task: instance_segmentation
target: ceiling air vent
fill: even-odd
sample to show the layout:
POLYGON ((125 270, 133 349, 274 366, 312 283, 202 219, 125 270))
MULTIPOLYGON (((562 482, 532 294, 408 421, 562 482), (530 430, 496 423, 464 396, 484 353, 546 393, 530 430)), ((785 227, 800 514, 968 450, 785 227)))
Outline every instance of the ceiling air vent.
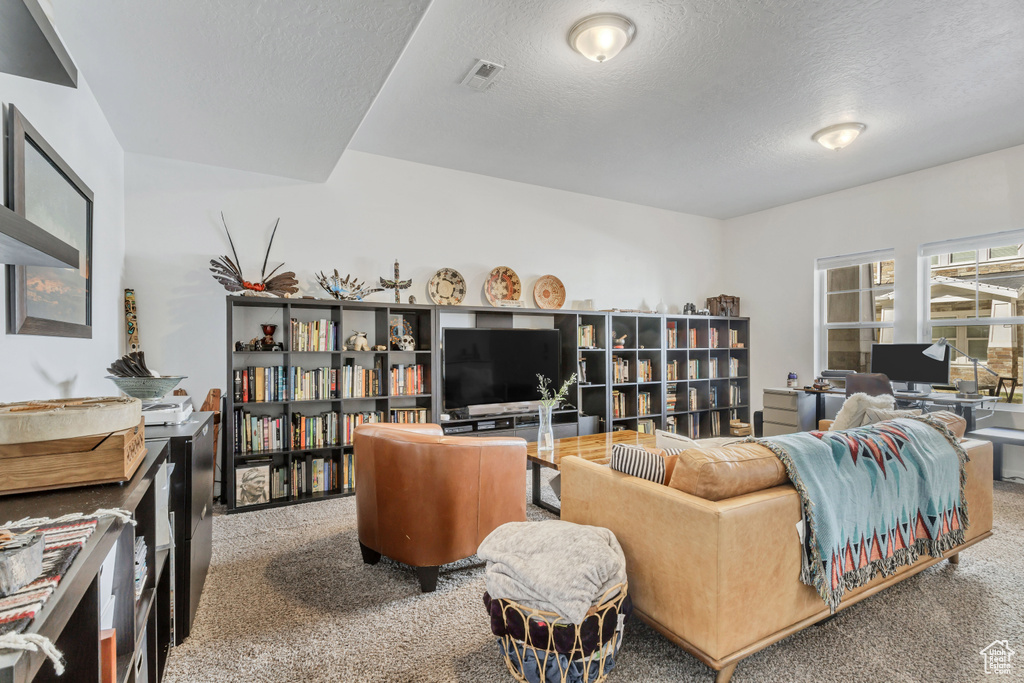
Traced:
POLYGON ((504 68, 502 65, 484 60, 478 60, 462 80, 461 84, 477 91, 482 91, 489 87, 498 75, 504 68))

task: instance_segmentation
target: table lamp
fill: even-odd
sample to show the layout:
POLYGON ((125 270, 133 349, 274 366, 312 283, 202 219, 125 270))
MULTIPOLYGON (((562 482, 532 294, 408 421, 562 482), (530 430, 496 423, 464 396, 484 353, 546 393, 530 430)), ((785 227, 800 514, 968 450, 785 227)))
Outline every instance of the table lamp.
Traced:
POLYGON ((965 357, 969 362, 973 363, 974 369, 974 393, 967 394, 967 393, 958 392, 958 396, 962 398, 981 398, 982 396, 978 391, 979 387, 978 382, 978 369, 979 365, 992 375, 998 378, 998 373, 994 371, 978 360, 949 343, 947 339, 943 337, 929 347, 922 351, 924 355, 935 360, 944 360, 947 346, 965 357))

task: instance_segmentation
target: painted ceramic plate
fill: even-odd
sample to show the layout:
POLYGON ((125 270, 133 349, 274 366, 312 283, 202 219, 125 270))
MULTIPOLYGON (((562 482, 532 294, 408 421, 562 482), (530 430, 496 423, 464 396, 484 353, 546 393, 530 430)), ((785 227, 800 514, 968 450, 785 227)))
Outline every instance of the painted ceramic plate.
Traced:
POLYGON ((428 293, 434 303, 440 305, 459 305, 463 300, 467 290, 464 278, 458 271, 450 268, 440 268, 428 282, 428 293))
POLYGON ((544 309, 560 309, 564 304, 566 300, 566 295, 564 285, 558 278, 553 275, 544 275, 537 280, 533 292, 535 301, 538 307, 544 309))
POLYGON ((511 268, 500 266, 493 269, 489 274, 484 287, 485 298, 493 305, 497 305, 498 301, 506 300, 511 301, 518 301, 521 296, 521 282, 517 274, 511 268))

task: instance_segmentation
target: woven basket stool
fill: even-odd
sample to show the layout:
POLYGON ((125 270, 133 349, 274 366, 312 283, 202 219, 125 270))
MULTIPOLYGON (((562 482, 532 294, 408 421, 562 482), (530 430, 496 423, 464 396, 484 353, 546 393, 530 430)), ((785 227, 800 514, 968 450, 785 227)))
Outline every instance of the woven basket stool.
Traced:
POLYGON ((498 638, 499 651, 512 677, 521 683, 602 683, 615 665, 615 660, 622 642, 624 624, 632 612, 632 600, 628 597, 627 584, 623 583, 609 589, 580 625, 575 625, 557 613, 539 610, 505 599, 493 599, 485 592, 484 603, 491 617, 491 630, 498 638))

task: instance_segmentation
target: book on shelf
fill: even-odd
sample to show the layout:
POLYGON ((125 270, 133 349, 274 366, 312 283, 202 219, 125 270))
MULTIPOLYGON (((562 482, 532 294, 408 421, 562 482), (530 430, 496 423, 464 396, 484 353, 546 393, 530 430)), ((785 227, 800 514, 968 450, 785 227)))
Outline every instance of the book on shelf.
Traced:
POLYGON ((639 392, 637 396, 637 415, 648 415, 652 413, 651 406, 650 392, 639 392))
POLYGON ((677 403, 677 384, 668 384, 666 387, 666 412, 668 413, 675 412, 677 403))
POLYGON ((353 442, 355 429, 360 425, 371 423, 379 423, 384 421, 384 416, 382 411, 367 411, 356 413, 345 413, 342 417, 343 422, 342 427, 342 445, 351 445, 353 442))
POLYGON ((690 387, 688 390, 688 411, 694 411, 698 410, 698 393, 696 388, 690 387))
POLYGON ((675 321, 666 321, 666 348, 671 349, 678 348, 678 333, 675 321))
POLYGON ((709 348, 719 348, 719 330, 712 326, 709 330, 709 348))
POLYGON ((351 398, 376 397, 383 395, 382 360, 378 358, 373 368, 368 368, 355 364, 354 360, 348 359, 341 369, 342 398, 351 398))
POLYGON ((666 417, 665 422, 665 430, 673 434, 678 433, 677 416, 671 415, 666 417))
POLYGON ((323 319, 305 322, 292 318, 290 331, 291 335, 291 351, 306 352, 312 351, 321 352, 340 350, 338 325, 334 321, 323 319))
POLYGON ((700 378, 700 359, 688 359, 688 379, 693 380, 700 378))
POLYGON ((292 388, 290 396, 291 400, 329 400, 337 397, 337 389, 339 370, 328 367, 306 369, 296 366, 289 368, 290 384, 292 388))
POLYGON ((730 329, 729 334, 729 345, 731 348, 735 348, 739 347, 739 329, 730 329))
POLYGON ((303 458, 292 461, 291 470, 291 493, 292 497, 296 497, 307 492, 306 477, 306 462, 303 458))
POLYGON ((613 372, 613 383, 626 383, 630 381, 629 376, 629 366, 628 359, 618 356, 612 356, 613 372))
POLYGON ((739 377, 740 373, 739 364, 739 358, 729 358, 729 377, 739 377))
POLYGON ((285 420, 284 416, 265 416, 255 415, 238 407, 234 412, 234 449, 235 453, 244 455, 272 451, 284 450, 286 446, 285 420))
POLYGON ((414 395, 429 393, 424 390, 424 369, 422 364, 412 365, 397 364, 391 366, 390 391, 391 396, 414 395))
POLYGON ((639 359, 637 363, 637 382, 648 382, 652 381, 653 372, 652 371, 652 361, 649 359, 639 359))
POLYGON ((288 494, 287 467, 278 467, 273 470, 271 478, 271 499, 274 500, 287 497, 288 494))
POLYGON ((700 439, 699 418, 699 414, 690 414, 688 421, 688 436, 692 439, 700 439))
POLYGON ((721 413, 717 412, 711 412, 710 417, 711 437, 719 437, 721 434, 721 413))
POLYGON ((390 422, 402 424, 415 423, 428 423, 428 410, 424 407, 414 407, 412 408, 394 408, 390 410, 390 422))
POLYGON ((688 331, 689 340, 689 344, 688 344, 690 348, 698 348, 698 332, 696 328, 690 328, 688 331))
POLYGON ((733 383, 730 387, 730 405, 735 406, 741 405, 743 403, 742 398, 742 389, 740 385, 733 383))
POLYGON ((596 348, 596 343, 595 326, 587 324, 589 325, 580 325, 578 328, 578 346, 581 348, 596 348))
POLYGON ((709 364, 708 369, 710 378, 719 378, 718 367, 718 358, 713 357, 709 359, 709 364))
POLYGON ((718 386, 712 386, 709 393, 710 405, 711 408, 718 408, 718 386))
POLYGON ((626 396, 623 392, 613 389, 612 394, 613 418, 619 418, 627 416, 626 403, 626 396))
POLYGON ((675 381, 679 379, 678 368, 678 360, 673 360, 666 363, 665 370, 665 376, 667 381, 675 381))
POLYGON ((316 415, 308 416, 301 413, 293 413, 292 418, 292 449, 308 449, 329 447, 338 445, 339 431, 339 421, 338 412, 331 411, 316 415))
POLYGON ((251 367, 233 370, 233 394, 235 403, 256 402, 283 401, 287 399, 287 385, 284 366, 273 366, 269 367, 251 367))
POLYGON ((653 419, 639 419, 637 425, 637 432, 643 434, 653 434, 655 430, 655 423, 653 419))

